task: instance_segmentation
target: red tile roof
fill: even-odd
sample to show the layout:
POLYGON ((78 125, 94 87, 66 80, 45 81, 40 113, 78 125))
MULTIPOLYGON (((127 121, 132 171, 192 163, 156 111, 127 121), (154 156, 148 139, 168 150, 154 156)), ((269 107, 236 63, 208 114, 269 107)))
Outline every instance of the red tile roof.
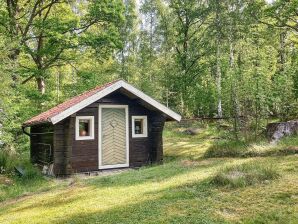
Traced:
POLYGON ((36 116, 35 116, 23 123, 23 126, 30 126, 42 123, 45 123, 50 122, 50 119, 58 114, 75 105, 85 99, 99 92, 115 83, 119 81, 120 80, 116 80, 116 81, 111 82, 101 86, 95 87, 95 88, 85 92, 66 101, 42 113, 36 116))

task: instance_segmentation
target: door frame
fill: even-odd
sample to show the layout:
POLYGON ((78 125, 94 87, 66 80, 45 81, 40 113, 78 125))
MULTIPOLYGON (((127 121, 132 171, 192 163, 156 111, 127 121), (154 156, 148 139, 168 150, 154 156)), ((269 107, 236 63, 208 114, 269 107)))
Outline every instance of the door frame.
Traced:
POLYGON ((120 168, 129 167, 129 120, 128 105, 113 105, 103 104, 99 104, 98 115, 99 115, 98 118, 98 168, 101 169, 120 168), (104 108, 116 108, 125 109, 125 113, 126 133, 126 163, 124 164, 104 165, 102 165, 102 109, 104 108))

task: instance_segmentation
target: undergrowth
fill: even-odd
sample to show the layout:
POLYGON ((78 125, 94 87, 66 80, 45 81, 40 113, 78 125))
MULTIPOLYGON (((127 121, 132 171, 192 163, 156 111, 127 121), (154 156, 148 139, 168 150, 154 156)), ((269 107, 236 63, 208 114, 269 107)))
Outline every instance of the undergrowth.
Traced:
POLYGON ((28 192, 36 191, 38 189, 42 187, 46 187, 49 181, 43 176, 38 168, 30 163, 28 159, 19 159, 14 155, 10 155, 9 153, 1 151, 0 156, 0 161, 2 169, 0 175, 0 201, 3 201, 9 198, 14 198, 24 194, 28 192), (15 167, 20 167, 24 172, 22 175, 15 171, 15 167))
POLYGON ((266 141, 262 141, 257 143, 248 143, 244 141, 234 141, 222 140, 214 143, 208 148, 204 154, 204 158, 209 158, 232 157, 245 157, 243 158, 252 157, 278 156, 298 154, 298 136, 292 136, 283 139, 276 145, 270 144, 266 141))
POLYGON ((270 180, 277 179, 279 175, 275 168, 268 164, 259 164, 255 162, 249 162, 249 163, 237 165, 226 167, 218 172, 213 178, 211 182, 218 186, 226 186, 234 188, 247 186, 265 182, 270 180))

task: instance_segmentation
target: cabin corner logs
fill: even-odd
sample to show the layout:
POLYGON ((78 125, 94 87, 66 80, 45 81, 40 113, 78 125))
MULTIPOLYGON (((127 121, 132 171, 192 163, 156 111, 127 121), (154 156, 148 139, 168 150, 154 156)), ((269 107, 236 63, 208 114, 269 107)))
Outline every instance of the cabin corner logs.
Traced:
POLYGON ((54 175, 61 176, 69 175, 75 172, 86 172, 98 170, 98 139, 99 133, 98 126, 98 108, 99 104, 121 105, 128 105, 129 110, 129 167, 139 167, 151 163, 161 163, 163 159, 163 148, 162 133, 166 118, 161 112, 147 109, 139 104, 137 100, 132 100, 125 96, 120 94, 115 93, 108 97, 105 97, 86 107, 74 114, 54 125, 37 125, 31 127, 31 133, 45 133, 40 135, 31 134, 31 159, 33 163, 37 163, 41 165, 53 163, 54 167, 54 175), (75 116, 94 116, 94 140, 75 140, 75 116), (132 125, 131 117, 136 115, 146 115, 148 120, 148 137, 136 138, 132 138, 132 125), (47 150, 41 150, 41 147, 45 147, 44 143, 52 146, 47 150))

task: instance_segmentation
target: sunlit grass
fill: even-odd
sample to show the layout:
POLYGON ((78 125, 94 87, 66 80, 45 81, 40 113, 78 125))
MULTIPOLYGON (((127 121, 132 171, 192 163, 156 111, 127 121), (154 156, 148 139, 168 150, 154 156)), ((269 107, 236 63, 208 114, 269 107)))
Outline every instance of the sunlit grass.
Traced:
POLYGON ((183 134, 183 129, 179 128, 174 128, 170 130, 166 130, 164 134, 166 140, 164 144, 165 148, 164 150, 165 154, 169 157, 180 158, 187 158, 195 160, 202 158, 207 149, 212 146, 217 137, 217 132, 214 127, 207 127, 209 128, 204 128, 202 132, 195 136, 183 134))
MULTIPOLYGON (((48 191, 40 191, 15 199, 9 199, 0 204, 0 223, 229 223, 233 222, 256 223, 298 223, 298 181, 297 174, 298 168, 297 155, 257 157, 249 158, 204 158, 203 154, 219 140, 215 129, 211 127, 203 130, 198 136, 188 136, 176 130, 166 131, 165 136, 165 159, 164 164, 144 167, 138 170, 132 170, 112 176, 94 177, 87 179, 63 180, 51 180, 48 191), (246 185, 240 188, 228 188, 215 185, 211 180, 225 167, 240 167, 246 164, 270 164, 279 173, 279 178, 250 185, 246 185)), ((261 151, 281 146, 270 146, 263 142, 262 145, 254 145, 261 151)), ((282 143, 289 147, 296 140, 286 140, 291 143, 282 143)))

